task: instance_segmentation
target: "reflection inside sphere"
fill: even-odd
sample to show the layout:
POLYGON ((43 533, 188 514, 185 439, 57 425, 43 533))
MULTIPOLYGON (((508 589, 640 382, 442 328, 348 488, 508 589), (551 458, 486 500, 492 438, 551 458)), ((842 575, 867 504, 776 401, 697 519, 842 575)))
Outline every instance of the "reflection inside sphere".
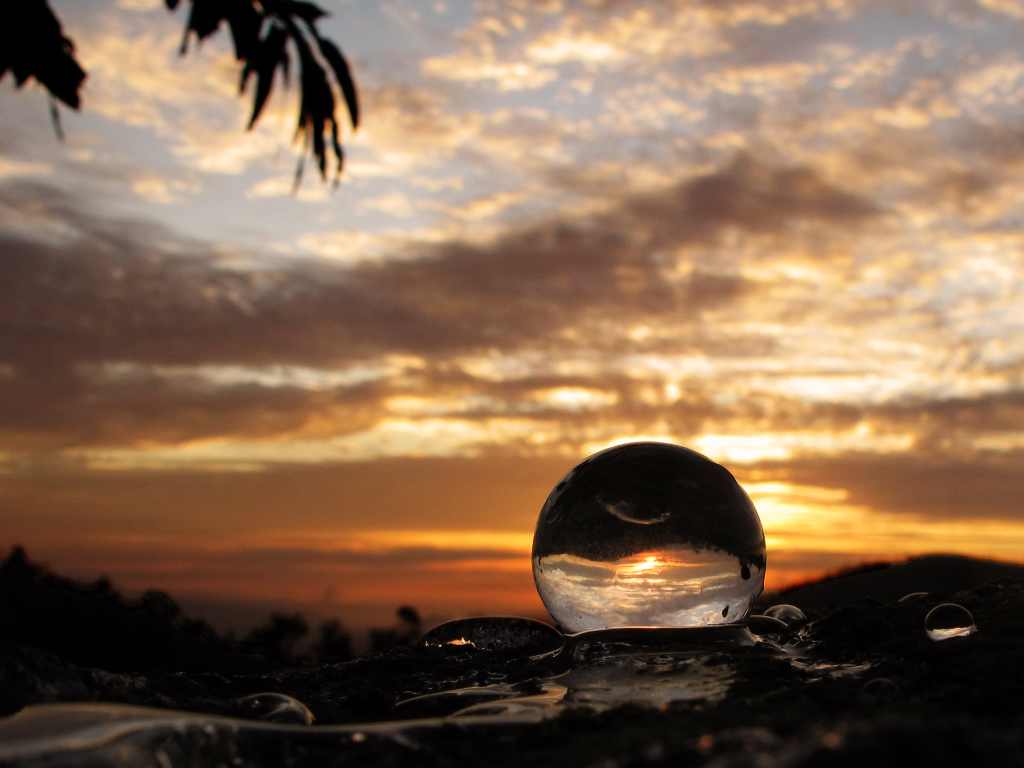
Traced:
POLYGON ((571 471, 551 492, 538 519, 533 551, 534 577, 541 597, 555 621, 568 632, 616 627, 637 626, 693 627, 742 621, 763 586, 766 561, 763 529, 752 503, 729 472, 723 467, 688 449, 665 443, 635 443, 612 448, 592 456, 571 471))

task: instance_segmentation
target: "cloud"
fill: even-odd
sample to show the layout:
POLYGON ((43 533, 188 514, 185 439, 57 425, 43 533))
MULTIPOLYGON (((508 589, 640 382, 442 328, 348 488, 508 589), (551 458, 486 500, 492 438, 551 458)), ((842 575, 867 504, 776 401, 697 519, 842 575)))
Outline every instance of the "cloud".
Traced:
POLYGON ((197 193, 200 187, 199 182, 176 179, 169 179, 163 176, 151 175, 143 175, 132 182, 132 191, 140 197, 150 202, 163 205, 173 204, 182 200, 185 196, 197 193))
POLYGON ((18 177, 31 177, 48 176, 53 173, 53 168, 50 164, 38 162, 16 160, 6 157, 0 157, 0 179, 4 179, 18 177))
POLYGON ((616 312, 657 315, 681 310, 691 313, 737 296, 743 280, 701 269, 672 283, 656 255, 660 249, 710 242, 727 230, 756 233, 782 233, 793 222, 840 226, 879 218, 881 211, 869 202, 831 186, 807 167, 771 167, 743 156, 720 171, 684 180, 662 191, 625 199, 605 213, 580 221, 551 221, 522 226, 481 245, 456 240, 428 247, 414 259, 365 264, 348 269, 310 262, 244 271, 229 268, 226 256, 207 244, 191 242, 151 223, 97 218, 54 189, 22 182, 0 188, 0 204, 21 228, 6 236, 4 269, 14 280, 5 280, 6 353, 16 360, 193 362, 289 362, 327 365, 383 351, 447 352, 500 346, 508 349, 598 316, 616 312))
MULTIPOLYGON (((471 110, 456 110, 443 93, 433 89, 405 84, 370 84, 363 85, 360 91, 366 117, 364 123, 352 141, 353 150, 368 146, 374 154, 370 159, 356 157, 357 163, 375 163, 390 175, 407 174, 413 167, 432 165, 471 141, 479 131, 482 120, 481 115, 471 110)), ((358 164, 351 169, 354 177, 364 176, 366 171, 358 164)))
POLYGON ((923 526, 940 521, 994 520, 1021 521, 1022 513, 1016 501, 1024 490, 1024 479, 1019 469, 1024 456, 1018 451, 995 457, 938 455, 875 456, 864 454, 824 459, 802 459, 789 462, 776 475, 791 481, 847 489, 849 502, 893 515, 917 518, 923 526))
MULTIPOLYGON (((808 167, 776 166, 742 155, 716 171, 680 180, 657 192, 627 194, 600 214, 522 224, 491 238, 406 244, 399 255, 369 261, 273 260, 257 254, 245 256, 186 238, 148 221, 104 218, 76 199, 42 184, 21 180, 0 187, 4 279, 0 285, 0 354, 14 373, 0 383, 6 395, 5 441, 21 450, 93 447, 84 460, 106 468, 206 461, 212 466, 261 466, 272 460, 273 449, 261 442, 286 434, 293 442, 292 460, 329 460, 360 455, 376 443, 386 454, 413 450, 411 430, 435 416, 449 420, 427 431, 435 441, 426 453, 493 448, 497 443, 566 446, 565 429, 581 444, 603 439, 616 422, 598 431, 571 426, 584 411, 557 392, 588 392, 640 426, 655 419, 635 389, 605 372, 606 382, 595 396, 593 382, 564 374, 514 385, 447 378, 460 359, 497 350, 508 359, 521 350, 615 349, 629 333, 627 324, 607 325, 608 318, 672 329, 671 347, 678 351, 680 332, 706 351, 718 344, 740 349, 727 335, 701 336, 701 317, 741 303, 771 285, 699 260, 700 251, 735 233, 782 236, 794 225, 827 230, 880 219, 884 213, 870 202, 833 186, 808 167), (304 366, 325 371, 370 365, 402 353, 428 358, 430 369, 412 380, 342 384, 327 389, 212 380, 203 366, 304 366), (200 441, 171 461, 157 447, 200 441), (426 395, 426 412, 409 413, 410 399, 426 395), (190 375, 168 375, 167 366, 194 370, 190 375)), ((707 406, 690 387, 691 414, 707 406)), ((638 344, 657 352, 656 340, 638 344)))

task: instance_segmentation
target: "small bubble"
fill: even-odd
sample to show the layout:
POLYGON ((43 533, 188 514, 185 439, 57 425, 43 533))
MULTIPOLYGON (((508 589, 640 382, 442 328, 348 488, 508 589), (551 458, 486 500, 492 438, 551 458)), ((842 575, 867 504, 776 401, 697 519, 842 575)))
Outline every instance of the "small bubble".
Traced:
POLYGON ((973 617, 969 610, 961 605, 953 603, 943 603, 931 609, 925 618, 925 628, 928 638, 936 642, 957 638, 967 637, 977 632, 973 617))
POLYGON ((880 677, 868 681, 863 687, 863 692, 866 697, 881 702, 893 701, 900 696, 900 688, 895 682, 888 678, 880 677))
POLYGON ((281 724, 312 725, 315 719, 313 713, 300 701, 288 695, 270 692, 250 695, 238 699, 236 703, 239 713, 243 717, 281 724))
POLYGON ((758 635, 778 635, 786 633, 790 627, 784 622, 774 617, 763 615, 752 615, 747 617, 747 625, 750 631, 758 635))
POLYGON ((897 604, 903 604, 918 601, 928 596, 929 592, 918 591, 916 592, 912 592, 902 596, 898 599, 897 604))
POLYGON ((790 627, 795 627, 804 624, 808 621, 807 617, 801 609, 796 606, 789 604, 776 604, 765 610, 764 615, 780 620, 790 627))

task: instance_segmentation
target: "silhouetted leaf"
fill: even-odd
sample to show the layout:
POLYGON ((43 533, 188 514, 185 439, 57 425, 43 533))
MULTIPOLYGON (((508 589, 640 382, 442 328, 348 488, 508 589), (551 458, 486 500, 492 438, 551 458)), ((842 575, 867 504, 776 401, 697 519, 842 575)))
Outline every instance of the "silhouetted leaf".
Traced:
POLYGON ((336 120, 332 118, 331 123, 331 130, 332 144, 336 159, 336 163, 334 184, 337 185, 344 167, 345 153, 340 141, 338 126, 336 120))
POLYGON ((359 124, 359 107, 357 93, 347 60, 338 48, 329 40, 318 37, 318 43, 321 51, 332 69, 344 96, 349 113, 353 128, 357 128, 359 124))
POLYGON ((243 61, 249 59, 257 50, 263 18, 255 8, 250 0, 233 0, 233 10, 227 17, 232 36, 236 58, 243 61))
POLYGON ((255 61, 254 58, 249 58, 245 63, 240 73, 239 86, 239 93, 240 95, 244 94, 249 80, 256 71, 255 61))
POLYGON ((257 85, 252 115, 248 125, 249 130, 253 127, 262 111, 271 92, 274 74, 288 38, 287 32, 281 26, 273 24, 258 49, 256 66, 257 70, 257 85))
POLYGON ((298 192, 304 172, 306 153, 308 150, 308 141, 304 141, 303 148, 298 160, 293 180, 293 186, 292 193, 295 194, 298 192))
POLYGON ((45 0, 26 0, 19 5, 15 23, 9 19, 0 26, 0 59, 2 63, 1 76, 10 70, 18 87, 22 86, 30 79, 34 79, 47 89, 52 97, 76 109, 79 105, 79 92, 86 75, 75 58, 73 44, 63 34, 60 23, 45 0))
POLYGON ((290 82, 291 78, 290 73, 290 57, 288 53, 287 47, 282 47, 280 60, 279 62, 282 73, 282 78, 286 87, 290 86, 290 82))
POLYGON ((52 96, 75 109, 80 106, 79 89, 86 76, 84 71, 75 59, 71 42, 65 38, 61 50, 61 55, 49 57, 42 61, 34 74, 36 79, 45 86, 52 96))
POLYGON ((278 12, 299 18, 308 23, 313 23, 328 14, 315 3, 299 0, 283 0, 276 4, 280 11, 278 12))
MULTIPOLYGON (((257 81, 249 127, 254 125, 266 107, 278 67, 286 84, 290 81, 291 62, 287 41, 294 43, 299 59, 300 101, 295 138, 302 137, 303 152, 296 170, 296 185, 301 179, 307 152, 315 158, 322 177, 326 178, 329 151, 335 155, 336 181, 344 165, 344 151, 336 111, 335 83, 345 102, 353 128, 359 125, 360 116, 357 92, 347 60, 335 44, 320 36, 315 23, 327 14, 318 4, 304 0, 190 0, 188 18, 184 26, 181 53, 186 53, 192 33, 201 41, 216 33, 223 21, 228 21, 237 59, 242 63, 238 88, 243 94, 254 74, 257 81), (267 21, 272 23, 265 36, 260 35, 267 21), (324 63, 334 75, 328 76, 324 63)), ((77 109, 81 85, 87 75, 75 59, 72 43, 62 33, 60 24, 46 0, 18 0, 18 24, 0 24, 0 80, 10 71, 19 87, 33 77, 46 88, 54 100, 49 107, 56 134, 62 135, 56 100, 77 109)), ((172 12, 184 3, 179 0, 165 0, 164 5, 172 12)))
POLYGON ((285 20, 299 54, 300 64, 301 93, 298 131, 307 131, 307 138, 312 138, 312 153, 316 160, 322 177, 326 179, 326 144, 325 131, 328 123, 334 123, 334 97, 325 71, 316 58, 301 31, 291 20, 285 20))
POLYGON ((49 108, 51 120, 55 134, 60 141, 64 141, 65 136, 62 127, 56 101, 51 97, 49 100, 49 108))
POLYGON ((188 24, 188 28, 195 32, 200 41, 212 35, 225 17, 223 0, 193 0, 188 24))

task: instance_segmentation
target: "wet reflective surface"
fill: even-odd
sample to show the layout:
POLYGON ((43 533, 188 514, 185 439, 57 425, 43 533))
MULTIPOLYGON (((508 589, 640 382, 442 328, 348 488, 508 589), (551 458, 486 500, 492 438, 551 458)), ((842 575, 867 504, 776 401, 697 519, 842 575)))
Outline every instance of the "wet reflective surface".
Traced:
POLYGON ((564 641, 563 635, 550 625, 530 619, 517 617, 484 617, 449 621, 435 627, 427 632, 419 642, 423 648, 446 649, 464 647, 468 649, 493 652, 534 653, 549 651, 560 648, 564 641))
POLYGON ((763 587, 766 556, 763 528, 751 502, 727 469, 683 447, 660 443, 634 443, 599 452, 576 467, 552 490, 539 516, 533 546, 534 578, 541 597, 556 623, 568 632, 627 626, 694 627, 738 622, 744 618, 763 587))
MULTIPOLYGON (((79 667, 25 648, 0 656, 0 702, 12 716, 0 719, 0 767, 39 768, 138 766, 235 766, 313 768, 413 765, 513 767, 714 765, 718 768, 803 768, 820 765, 1005 765, 1024 752, 1024 724, 1019 711, 1024 583, 1008 580, 906 604, 867 598, 826 607, 808 602, 809 623, 774 634, 754 626, 718 625, 701 628, 619 628, 565 636, 529 620, 489 617, 449 626, 434 636, 474 638, 474 643, 447 643, 397 650, 348 662, 296 667, 132 675, 79 667), (956 602, 969 605, 981 628, 964 639, 930 642, 922 630, 929 608, 956 602), (292 700, 317 715, 317 725, 282 724, 259 719, 292 700), (256 690, 260 704, 241 714, 238 707, 256 690), (546 646, 560 638, 560 647, 534 653, 539 635, 546 646), (108 703, 54 704, 84 700, 108 703)), ((962 631, 963 613, 954 610, 954 626, 932 628, 962 631)), ((760 622, 777 629, 785 623, 765 616, 760 622)))
POLYGON ((309 728, 314 715, 302 702, 286 694, 265 692, 235 700, 236 718, 188 712, 102 704, 48 705, 31 707, 0 723, 0 765, 10 761, 20 765, 150 765, 239 764, 250 743, 264 739, 330 739, 341 751, 380 738, 405 746, 414 745, 418 734, 451 727, 504 727, 534 723, 577 709, 598 714, 627 704, 662 710, 674 703, 697 702, 712 704, 725 700, 737 675, 737 664, 788 657, 778 646, 760 646, 745 627, 738 625, 690 629, 668 628, 631 628, 596 631, 564 636, 548 626, 545 641, 561 638, 560 648, 515 662, 516 652, 534 648, 539 629, 532 620, 489 616, 441 625, 426 637, 501 638, 488 649, 473 649, 470 643, 425 643, 424 650, 469 660, 468 654, 508 658, 497 667, 508 680, 432 691, 396 701, 391 721, 309 728))
MULTIPOLYGON (((578 758, 579 728, 603 752, 632 732, 645 739, 642 764, 663 764, 665 754, 681 756, 671 764, 691 764, 695 757, 776 749, 779 744, 821 745, 828 754, 844 745, 843 729, 812 730, 792 740, 787 734, 802 720, 841 710, 881 717, 924 696, 943 703, 965 700, 959 681, 975 686, 982 678, 964 674, 962 667, 986 661, 987 653, 957 653, 955 644, 938 649, 920 638, 920 620, 902 606, 867 602, 838 610, 796 629, 770 616, 750 616, 750 623, 690 628, 618 628, 563 635, 549 625, 513 617, 487 617, 446 623, 429 632, 422 647, 346 664, 261 675, 260 680, 278 679, 302 698, 271 691, 234 698, 211 714, 200 710, 215 703, 210 693, 229 682, 221 675, 194 678, 192 686, 211 685, 200 698, 191 699, 193 711, 107 704, 55 704, 31 706, 0 722, 0 765, 57 768, 66 766, 331 765, 469 764, 486 752, 489 765, 517 764, 515 745, 546 750, 549 765, 563 738, 578 758), (872 634, 865 629, 904 626, 893 635, 872 634), (330 724, 311 727, 313 710, 330 724), (772 728, 741 726, 753 717, 772 728), (682 733, 683 743, 663 739, 667 733, 682 733), (366 706, 377 707, 360 720, 366 706)), ((931 616, 933 626, 943 617, 962 628, 964 607, 947 603, 931 616)), ((737 764, 793 765, 789 751, 774 761, 737 764)), ((178 688, 182 682, 176 678, 164 682, 178 688)), ((983 678, 990 685, 1004 678, 983 678)))

